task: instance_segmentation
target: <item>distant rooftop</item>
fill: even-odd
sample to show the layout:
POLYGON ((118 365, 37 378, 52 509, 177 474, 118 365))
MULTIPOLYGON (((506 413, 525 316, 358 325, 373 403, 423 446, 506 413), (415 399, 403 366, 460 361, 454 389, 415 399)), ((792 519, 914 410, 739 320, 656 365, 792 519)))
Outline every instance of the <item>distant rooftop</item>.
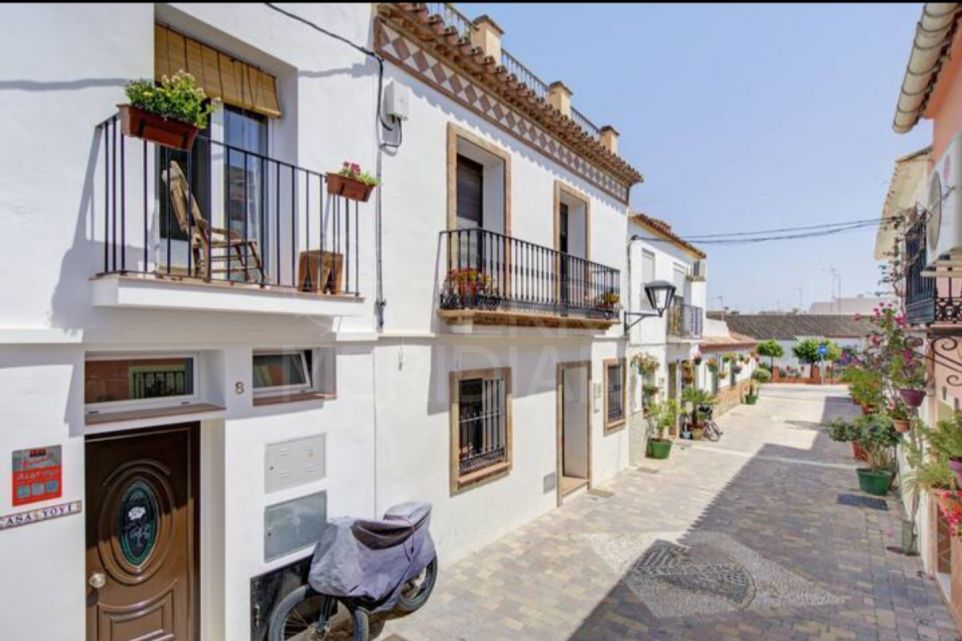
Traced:
POLYGON ((858 296, 854 297, 848 297, 836 298, 830 301, 814 302, 809 306, 808 314, 868 314, 872 313, 873 309, 884 303, 890 303, 895 301, 889 298, 872 296, 858 296))
POLYGON ((867 319, 856 320, 854 314, 837 315, 821 314, 748 314, 716 312, 708 312, 708 318, 722 319, 727 323, 732 333, 744 334, 758 340, 795 340, 800 337, 849 338, 860 338, 868 334, 871 325, 867 319))

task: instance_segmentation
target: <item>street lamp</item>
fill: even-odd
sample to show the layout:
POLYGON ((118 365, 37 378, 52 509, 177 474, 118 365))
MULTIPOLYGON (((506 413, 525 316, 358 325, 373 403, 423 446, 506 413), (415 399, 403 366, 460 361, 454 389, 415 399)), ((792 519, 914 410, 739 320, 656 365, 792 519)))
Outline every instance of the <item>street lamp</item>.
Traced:
POLYGON ((671 304, 676 290, 674 285, 666 281, 653 281, 647 284, 644 289, 647 298, 654 311, 631 312, 627 311, 624 312, 624 331, 626 335, 631 328, 645 318, 652 317, 661 317, 671 304), (630 324, 628 320, 629 316, 636 318, 630 324))

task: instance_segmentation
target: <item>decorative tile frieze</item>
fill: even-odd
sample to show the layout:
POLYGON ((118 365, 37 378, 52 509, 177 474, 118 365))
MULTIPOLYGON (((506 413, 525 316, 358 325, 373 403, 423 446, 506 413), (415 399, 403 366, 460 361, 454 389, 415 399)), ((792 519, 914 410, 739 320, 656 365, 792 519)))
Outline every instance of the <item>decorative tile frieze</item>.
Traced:
POLYGON ((493 95, 471 79, 453 69, 450 65, 434 56, 423 47, 379 19, 375 28, 375 45, 378 52, 387 59, 429 86, 462 105, 564 167, 576 174, 619 201, 627 204, 630 186, 621 182, 559 141, 542 127, 524 115, 517 112, 497 96, 493 95))

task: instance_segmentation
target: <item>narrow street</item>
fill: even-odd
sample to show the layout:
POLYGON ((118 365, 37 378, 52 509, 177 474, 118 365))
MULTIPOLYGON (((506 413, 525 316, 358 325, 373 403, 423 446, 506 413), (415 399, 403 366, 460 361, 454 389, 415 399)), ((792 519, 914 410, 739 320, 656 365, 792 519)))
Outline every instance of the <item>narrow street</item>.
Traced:
POLYGON ((849 447, 829 441, 823 427, 831 418, 855 412, 842 387, 768 385, 756 406, 741 405, 718 419, 724 434, 719 443, 676 444, 668 461, 651 461, 624 471, 610 483, 569 501, 562 507, 443 571, 434 595, 423 610, 403 620, 389 621, 378 637, 392 641, 571 641, 642 639, 691 640, 956 640, 955 627, 933 580, 922 574, 920 561, 886 549, 900 544, 899 506, 890 494, 886 509, 842 504, 839 497, 859 494, 849 447))

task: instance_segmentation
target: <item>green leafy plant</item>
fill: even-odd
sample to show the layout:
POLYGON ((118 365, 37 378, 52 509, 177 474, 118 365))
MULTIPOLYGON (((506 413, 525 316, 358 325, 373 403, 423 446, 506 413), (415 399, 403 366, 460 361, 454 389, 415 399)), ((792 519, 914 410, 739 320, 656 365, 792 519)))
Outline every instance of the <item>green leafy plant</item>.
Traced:
POLYGON ((920 435, 927 442, 934 453, 947 459, 957 459, 962 460, 962 412, 956 412, 952 419, 938 421, 935 429, 919 426, 920 435))
POLYGON ((858 404, 871 409, 876 410, 884 406, 885 402, 885 383, 882 373, 876 369, 855 365, 846 368, 842 376, 842 381, 848 384, 851 396, 858 404))
POLYGON ((771 381, 772 375, 770 371, 766 369, 759 368, 753 371, 751 376, 753 380, 761 384, 767 383, 771 381))
POLYGON ((209 116, 215 108, 213 101, 208 101, 204 90, 196 84, 194 77, 185 71, 181 70, 171 76, 164 75, 158 83, 148 79, 134 80, 125 87, 125 92, 132 106, 163 117, 187 123, 202 129, 207 126, 209 116))
POLYGON ((703 416, 699 406, 707 406, 714 405, 715 400, 711 393, 706 390, 700 389, 694 386, 691 386, 684 389, 682 393, 682 400, 691 406, 691 420, 693 425, 697 425, 703 416))
POLYGON ((769 357, 769 369, 774 369, 774 358, 781 358, 784 354, 784 350, 782 346, 778 341, 772 339, 759 342, 756 348, 758 355, 769 357))
POLYGON ((657 440, 664 440, 664 435, 665 431, 673 427, 677 422, 680 412, 678 404, 675 399, 669 399, 660 403, 654 403, 651 408, 651 419, 657 435, 657 440))
POLYGON ((636 367, 637 371, 644 376, 650 376, 656 373, 660 366, 660 361, 655 357, 646 353, 639 353, 632 357, 631 364, 636 367))
POLYGON ((856 439, 862 447, 866 455, 866 461, 870 469, 875 470, 893 471, 895 459, 894 448, 899 442, 899 436, 893 425, 892 419, 883 414, 874 413, 865 416, 857 417, 854 421, 857 431, 856 439))
POLYGON ((706 365, 709 370, 713 372, 718 372, 720 367, 719 359, 715 357, 711 357, 706 361, 706 365))
POLYGON ((349 161, 344 161, 341 168, 337 174, 355 180, 371 186, 377 186, 380 182, 377 178, 368 172, 362 170, 360 164, 349 161))
POLYGON ((829 423, 827 433, 830 439, 837 442, 851 442, 857 440, 858 434, 858 429, 853 420, 839 418, 833 420, 829 423))

